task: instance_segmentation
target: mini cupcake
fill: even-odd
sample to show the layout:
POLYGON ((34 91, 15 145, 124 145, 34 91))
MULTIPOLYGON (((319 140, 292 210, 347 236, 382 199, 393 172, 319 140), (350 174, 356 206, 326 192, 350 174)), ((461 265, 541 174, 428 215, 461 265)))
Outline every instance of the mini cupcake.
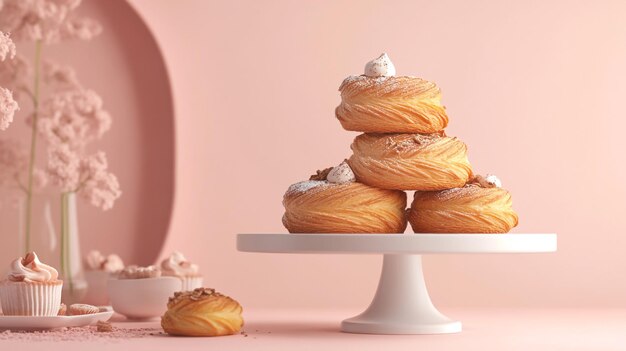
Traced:
POLYGON ((203 282, 203 278, 198 272, 198 266, 189 262, 180 252, 174 251, 172 255, 161 262, 161 268, 163 276, 172 276, 179 277, 182 281, 182 291, 191 291, 202 286, 203 282))
POLYGON ((0 301, 4 315, 39 316, 56 316, 60 308, 63 282, 58 279, 58 273, 56 269, 41 262, 38 258, 35 252, 30 252, 23 258, 19 258, 13 261, 11 265, 11 270, 6 279, 0 282, 0 301))
POLYGON ((112 254, 105 256, 97 250, 92 250, 85 256, 84 260, 86 269, 85 276, 88 286, 87 292, 83 300, 87 303, 95 305, 108 305, 109 299, 106 288, 108 279, 114 277, 122 271, 125 267, 121 258, 117 254, 112 254))

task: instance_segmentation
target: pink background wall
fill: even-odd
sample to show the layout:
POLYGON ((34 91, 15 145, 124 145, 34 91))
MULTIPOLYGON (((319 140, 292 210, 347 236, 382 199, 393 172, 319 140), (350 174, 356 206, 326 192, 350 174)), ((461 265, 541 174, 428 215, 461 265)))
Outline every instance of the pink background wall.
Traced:
POLYGON ((395 1, 380 2, 206 1, 129 0, 151 27, 164 54, 173 87, 176 119, 176 191, 171 229, 163 254, 177 248, 201 265, 207 284, 232 295, 251 307, 363 307, 373 295, 380 267, 379 256, 316 256, 247 254, 234 251, 236 232, 283 232, 281 196, 289 184, 305 178, 314 170, 336 164, 350 154, 349 145, 355 133, 343 131, 332 113, 339 100, 337 87, 348 74, 360 74, 365 62, 386 50, 394 61, 399 74, 417 75, 439 83, 451 120, 448 132, 467 142, 475 171, 497 173, 511 192, 521 220, 517 232, 559 232, 559 253, 542 255, 487 255, 426 257, 426 268, 432 297, 439 306, 626 306, 624 212, 626 163, 623 152, 626 147, 624 115, 626 43, 625 3, 607 0, 592 6, 585 1, 521 2, 395 1))
MULTIPOLYGON (((106 253, 115 252, 129 263, 149 264, 157 257, 167 233, 171 214, 174 182, 174 156, 173 105, 169 81, 162 56, 151 33, 132 7, 124 0, 85 0, 77 11, 100 21, 104 28, 102 34, 90 42, 73 41, 43 48, 43 59, 74 67, 79 79, 84 86, 97 92, 103 99, 105 108, 113 118, 112 128, 101 141, 94 142, 90 151, 103 150, 107 152, 110 169, 119 179, 123 193, 112 210, 104 212, 83 201, 79 202, 79 227, 83 252, 96 248, 106 253)), ((16 209, 5 205, 0 211, 0 233, 3 239, 0 249, 0 257, 9 262, 19 251, 16 209)), ((28 145, 30 135, 23 119, 30 113, 29 101, 24 101, 13 125, 1 137, 21 138, 22 144, 28 145)), ((18 53, 32 60, 34 43, 30 42, 17 42, 18 53)), ((46 150, 42 146, 38 153, 39 166, 45 167, 46 150)), ((59 203, 55 194, 53 206, 59 203)), ((36 220, 43 217, 35 214, 36 220)))

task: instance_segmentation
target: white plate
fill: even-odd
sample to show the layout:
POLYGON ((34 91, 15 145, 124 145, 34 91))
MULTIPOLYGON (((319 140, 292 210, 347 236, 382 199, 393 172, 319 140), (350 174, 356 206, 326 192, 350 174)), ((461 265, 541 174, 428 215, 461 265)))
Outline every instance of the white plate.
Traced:
POLYGON ((420 254, 463 253, 529 253, 552 252, 557 251, 557 235, 552 233, 546 234, 290 234, 283 233, 279 234, 237 234, 237 250, 247 252, 290 253, 366 254, 420 254))
POLYGON ((114 312, 112 310, 93 314, 73 316, 8 316, 0 315, 0 330, 24 330, 31 331, 52 329, 66 327, 79 327, 91 325, 96 323, 99 321, 106 321, 110 319, 114 312))

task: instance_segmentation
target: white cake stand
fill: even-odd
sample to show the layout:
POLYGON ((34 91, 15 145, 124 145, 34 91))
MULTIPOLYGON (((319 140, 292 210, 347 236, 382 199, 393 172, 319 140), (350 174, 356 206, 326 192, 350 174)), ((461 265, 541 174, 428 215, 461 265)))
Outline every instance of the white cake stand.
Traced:
POLYGON ((360 315, 344 320, 341 325, 341 330, 345 332, 375 334, 436 334, 461 332, 461 322, 452 320, 438 311, 431 301, 426 287, 422 267, 421 254, 477 253, 536 253, 555 252, 557 248, 557 234, 239 234, 237 238, 237 250, 245 252, 280 253, 339 254, 384 254, 383 265, 380 279, 376 293, 369 307, 360 315))

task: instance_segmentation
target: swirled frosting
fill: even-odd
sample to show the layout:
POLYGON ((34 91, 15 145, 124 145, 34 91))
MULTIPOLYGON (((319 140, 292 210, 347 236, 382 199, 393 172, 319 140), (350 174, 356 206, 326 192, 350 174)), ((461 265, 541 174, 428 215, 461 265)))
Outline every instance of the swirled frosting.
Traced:
POLYGON ((198 275, 198 266, 189 262, 181 252, 175 251, 168 258, 164 259, 161 263, 161 268, 164 275, 173 276, 183 276, 198 275))
POLYGON ((52 267, 41 262, 38 258, 35 252, 28 252, 24 258, 21 257, 14 260, 11 264, 11 270, 8 274, 8 280, 15 282, 57 282, 58 274, 57 270, 52 267))
POLYGON ((386 53, 383 53, 377 58, 368 62, 365 67, 364 75, 370 77, 386 77, 395 76, 396 70, 394 65, 386 53))
POLYGON ((346 161, 344 161, 335 167, 330 170, 327 175, 326 180, 330 183, 342 184, 356 181, 355 175, 350 167, 346 161))

